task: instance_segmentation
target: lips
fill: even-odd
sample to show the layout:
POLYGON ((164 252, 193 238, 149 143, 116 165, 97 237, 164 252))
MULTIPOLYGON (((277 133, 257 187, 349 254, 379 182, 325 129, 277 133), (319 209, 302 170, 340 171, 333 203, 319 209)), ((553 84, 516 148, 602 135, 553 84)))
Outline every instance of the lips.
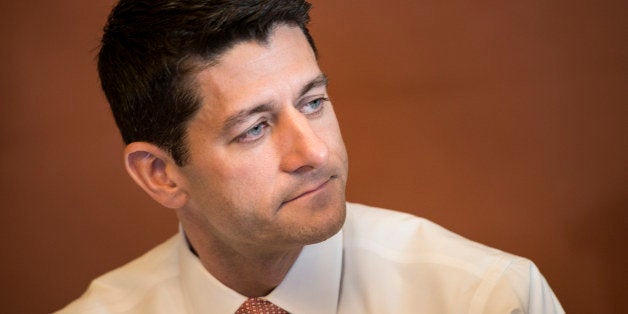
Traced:
POLYGON ((298 193, 297 196, 290 199, 282 203, 282 206, 288 203, 317 192, 325 188, 325 187, 331 180, 336 178, 336 176, 332 176, 327 179, 321 183, 317 184, 310 188, 306 188, 303 192, 298 193))

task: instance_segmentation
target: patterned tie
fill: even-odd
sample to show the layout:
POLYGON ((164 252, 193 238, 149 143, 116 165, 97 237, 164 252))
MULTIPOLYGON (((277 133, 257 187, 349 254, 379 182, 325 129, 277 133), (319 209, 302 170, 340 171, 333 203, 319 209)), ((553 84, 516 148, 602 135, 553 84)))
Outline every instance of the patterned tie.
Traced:
POLYGON ((242 304, 234 314, 289 314, 288 312, 272 303, 266 300, 259 298, 250 298, 242 304))

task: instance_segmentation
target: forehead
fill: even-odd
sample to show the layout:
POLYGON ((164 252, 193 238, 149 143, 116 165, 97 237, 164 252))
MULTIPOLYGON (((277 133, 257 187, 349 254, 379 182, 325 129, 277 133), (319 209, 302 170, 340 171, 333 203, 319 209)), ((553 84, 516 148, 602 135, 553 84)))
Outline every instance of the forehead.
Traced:
POLYGON ((202 101, 201 110, 209 110, 216 115, 250 105, 268 98, 287 96, 292 93, 297 93, 300 88, 309 81, 320 74, 315 54, 300 28, 281 25, 274 29, 266 42, 248 41, 238 43, 221 55, 214 64, 198 73, 196 79, 199 95, 202 101))

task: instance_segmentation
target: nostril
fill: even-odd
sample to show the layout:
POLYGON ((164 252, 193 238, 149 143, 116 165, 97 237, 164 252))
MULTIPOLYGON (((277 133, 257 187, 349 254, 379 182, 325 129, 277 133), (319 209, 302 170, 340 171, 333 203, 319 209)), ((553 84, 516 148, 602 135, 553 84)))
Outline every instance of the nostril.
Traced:
POLYGON ((300 167, 294 171, 293 172, 293 173, 300 174, 308 172, 314 170, 315 168, 309 165, 305 165, 300 167))

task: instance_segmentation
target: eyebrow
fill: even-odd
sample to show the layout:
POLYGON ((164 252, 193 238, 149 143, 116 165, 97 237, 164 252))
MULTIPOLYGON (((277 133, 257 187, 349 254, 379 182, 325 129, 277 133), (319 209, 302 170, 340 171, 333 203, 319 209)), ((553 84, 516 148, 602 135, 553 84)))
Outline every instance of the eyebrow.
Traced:
POLYGON ((321 73, 315 78, 306 84, 301 90, 299 97, 303 96, 312 89, 322 86, 327 86, 328 84, 328 77, 323 73, 321 73))
POLYGON ((273 109, 270 105, 266 104, 262 104, 251 108, 242 110, 226 118, 222 128, 223 132, 227 131, 246 120, 250 116, 258 113, 271 111, 273 109))
MULTIPOLYGON (((250 116, 259 113, 272 111, 273 107, 268 104, 261 104, 249 109, 245 109, 241 110, 234 114, 226 118, 223 124, 222 131, 226 132, 232 128, 246 120, 250 116)), ((327 86, 328 82, 327 76, 323 72, 316 77, 304 85, 299 94, 299 98, 303 96, 311 90, 317 87, 323 86, 327 86)))

